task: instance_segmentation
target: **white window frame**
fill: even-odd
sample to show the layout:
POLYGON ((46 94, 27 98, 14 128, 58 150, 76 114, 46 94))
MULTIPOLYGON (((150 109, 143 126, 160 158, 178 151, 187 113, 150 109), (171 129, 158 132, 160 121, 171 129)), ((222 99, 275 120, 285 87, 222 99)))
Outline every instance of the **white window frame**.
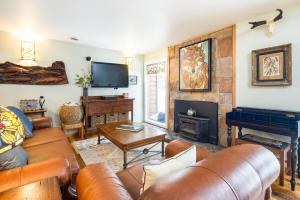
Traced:
POLYGON ((144 109, 145 107, 144 120, 145 122, 162 128, 168 129, 169 111, 169 69, 168 60, 160 60, 152 62, 146 63, 145 62, 144 69, 144 109), (165 114, 165 122, 164 124, 151 120, 150 121, 147 117, 148 107, 147 99, 148 93, 146 83, 147 85, 147 75, 146 68, 147 70, 147 65, 149 65, 157 63, 162 63, 160 62, 165 62, 166 72, 166 89, 165 114))

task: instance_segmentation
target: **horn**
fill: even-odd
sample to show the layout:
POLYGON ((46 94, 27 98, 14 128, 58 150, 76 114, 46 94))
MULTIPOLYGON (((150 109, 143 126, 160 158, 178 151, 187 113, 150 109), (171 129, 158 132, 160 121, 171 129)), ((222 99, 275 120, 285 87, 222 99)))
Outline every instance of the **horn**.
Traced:
POLYGON ((277 9, 275 10, 279 12, 279 14, 272 20, 275 22, 281 19, 282 19, 283 12, 282 9, 277 9))
POLYGON ((251 29, 253 29, 257 27, 268 23, 267 22, 266 20, 262 20, 264 21, 260 21, 250 22, 248 23, 252 25, 251 29))

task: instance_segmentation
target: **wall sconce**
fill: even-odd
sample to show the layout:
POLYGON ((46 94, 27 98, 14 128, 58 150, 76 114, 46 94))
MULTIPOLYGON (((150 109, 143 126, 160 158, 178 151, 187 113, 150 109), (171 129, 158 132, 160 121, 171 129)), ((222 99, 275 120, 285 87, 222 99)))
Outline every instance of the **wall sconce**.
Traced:
POLYGON ((35 61, 35 44, 34 42, 22 41, 21 42, 21 60, 28 60, 35 61))
POLYGON ((131 74, 133 71, 133 67, 132 62, 133 58, 131 57, 125 57, 125 64, 128 65, 128 70, 131 74))

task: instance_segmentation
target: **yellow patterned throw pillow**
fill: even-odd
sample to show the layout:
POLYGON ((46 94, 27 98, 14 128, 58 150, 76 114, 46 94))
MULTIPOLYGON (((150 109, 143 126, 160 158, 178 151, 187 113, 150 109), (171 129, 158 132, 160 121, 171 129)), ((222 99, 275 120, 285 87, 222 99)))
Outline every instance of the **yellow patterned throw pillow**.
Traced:
POLYGON ((9 150, 22 143, 25 136, 24 131, 24 127, 21 121, 14 112, 13 112, 6 108, 2 106, 0 106, 0 154, 5 152, 9 150))

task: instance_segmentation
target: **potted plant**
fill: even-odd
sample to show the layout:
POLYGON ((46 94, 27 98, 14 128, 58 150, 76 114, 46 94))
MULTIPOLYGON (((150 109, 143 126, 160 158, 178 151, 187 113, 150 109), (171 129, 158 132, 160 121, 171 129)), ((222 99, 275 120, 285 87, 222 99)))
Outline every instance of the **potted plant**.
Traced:
POLYGON ((91 73, 89 72, 83 72, 83 75, 76 74, 75 83, 78 87, 82 87, 83 89, 83 96, 88 96, 88 87, 90 86, 91 80, 91 73))

